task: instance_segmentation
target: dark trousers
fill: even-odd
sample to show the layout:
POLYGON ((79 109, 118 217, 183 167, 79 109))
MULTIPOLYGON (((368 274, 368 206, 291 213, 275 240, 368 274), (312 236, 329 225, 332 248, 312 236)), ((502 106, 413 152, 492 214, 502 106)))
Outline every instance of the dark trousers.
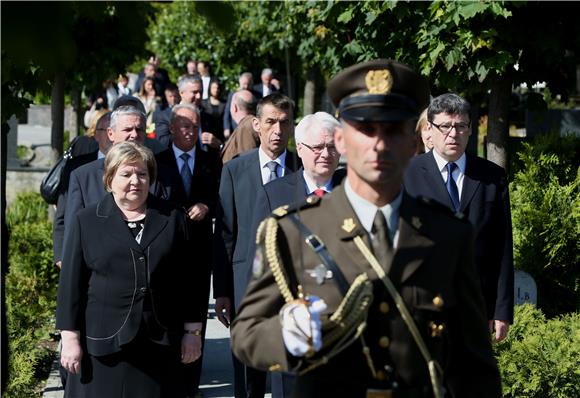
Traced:
POLYGON ((265 394, 266 384, 266 378, 267 372, 262 371, 246 366, 233 355, 232 356, 234 371, 234 382, 235 398, 263 398, 265 394))
POLYGON ((201 337, 202 341, 202 354, 199 359, 192 363, 188 364, 181 364, 182 372, 182 378, 186 393, 188 397, 194 397, 197 392, 199 388, 200 381, 202 369, 203 359, 203 354, 205 343, 205 337, 206 331, 207 319, 206 317, 202 323, 202 333, 201 337))
POLYGON ((292 397, 296 376, 292 374, 288 373, 280 372, 271 372, 271 388, 272 398, 288 398, 292 397))

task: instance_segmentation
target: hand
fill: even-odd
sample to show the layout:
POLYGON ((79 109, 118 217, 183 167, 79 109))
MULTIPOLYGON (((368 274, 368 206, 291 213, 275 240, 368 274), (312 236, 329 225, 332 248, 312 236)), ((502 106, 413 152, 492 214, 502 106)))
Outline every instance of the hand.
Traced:
POLYGON ((229 137, 231 133, 230 129, 224 129, 224 137, 227 138, 229 137))
POLYGON ((507 336, 509 328, 509 323, 505 321, 499 320, 490 320, 489 323, 489 327, 490 333, 493 333, 495 329, 495 342, 499 342, 505 339, 507 336))
POLYGON ((181 345, 181 362, 184 364, 188 364, 193 362, 199 359, 201 355, 201 347, 202 345, 201 340, 201 336, 197 336, 190 334, 185 333, 182 338, 181 345))
POLYGON ((198 221, 203 220, 207 214, 209 210, 208 206, 202 203, 197 203, 188 209, 188 215, 191 220, 198 221))
POLYGON ((227 297, 216 297, 215 309, 218 320, 228 329, 230 325, 231 315, 231 300, 227 297))
POLYGON ((289 353, 297 357, 308 356, 320 350, 322 346, 322 337, 320 315, 327 307, 326 303, 321 299, 315 296, 310 296, 305 300, 295 300, 283 306, 280 313, 282 324, 282 335, 285 346, 289 353))
POLYGON ((207 132, 202 132, 201 137, 201 142, 214 148, 219 148, 222 143, 220 140, 211 133, 207 132))
POLYGON ((80 343, 80 333, 77 331, 69 331, 63 330, 61 333, 62 344, 61 355, 61 364, 69 373, 74 374, 80 373, 81 363, 83 352, 80 343))

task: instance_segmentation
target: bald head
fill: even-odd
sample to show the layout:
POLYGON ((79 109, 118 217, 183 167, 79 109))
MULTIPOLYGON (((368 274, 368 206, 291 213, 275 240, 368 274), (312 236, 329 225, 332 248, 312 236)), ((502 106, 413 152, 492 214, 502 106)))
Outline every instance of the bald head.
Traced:
POLYGON ((256 107, 256 102, 255 98, 252 93, 248 90, 240 90, 235 92, 232 98, 231 106, 230 110, 233 120, 238 124, 246 115, 254 115, 256 107))

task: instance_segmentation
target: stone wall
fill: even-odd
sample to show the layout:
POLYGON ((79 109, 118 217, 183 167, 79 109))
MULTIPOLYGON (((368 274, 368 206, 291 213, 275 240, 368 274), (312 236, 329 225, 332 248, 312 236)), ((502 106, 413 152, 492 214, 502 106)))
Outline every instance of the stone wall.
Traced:
MULTIPOLYGON (((31 125, 35 125, 48 127, 52 127, 51 110, 51 105, 31 105, 27 114, 28 115, 27 124, 31 125)), ((72 136, 76 135, 76 114, 71 106, 66 106, 65 110, 64 129, 70 132, 72 136)))
POLYGON ((46 169, 30 169, 22 168, 19 170, 15 170, 7 171, 6 182, 6 194, 7 206, 10 206, 11 202, 15 199, 18 193, 23 192, 30 192, 28 191, 40 192, 40 184, 48 170, 46 169))

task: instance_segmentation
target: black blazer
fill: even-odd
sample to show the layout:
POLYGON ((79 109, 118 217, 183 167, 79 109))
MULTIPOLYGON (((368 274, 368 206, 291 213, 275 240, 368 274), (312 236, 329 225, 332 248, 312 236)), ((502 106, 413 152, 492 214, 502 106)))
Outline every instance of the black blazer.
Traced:
MULTIPOLYGON (((485 159, 466 154, 466 167, 460 204, 460 210, 474 227, 475 237, 475 265, 478 272, 486 305, 488 319, 493 319, 513 322, 514 275, 512 229, 508 184, 505 172, 502 168, 485 159)), ((452 209, 452 204, 432 152, 414 157, 406 172, 404 182, 407 192, 414 196, 424 196, 435 200, 452 209)))
POLYGON ((201 290, 196 279, 191 277, 193 257, 189 253, 189 239, 184 211, 150 195, 147 202, 146 220, 141 243, 137 243, 123 220, 112 194, 107 194, 100 202, 81 210, 68 230, 59 285, 56 325, 59 330, 80 330, 89 354, 97 356, 106 355, 119 351, 122 346, 132 341, 142 325, 151 339, 162 343, 177 342, 182 334, 184 322, 200 322, 203 318, 201 290))
MULTIPOLYGON (((253 222, 253 211, 258 193, 263 189, 262 180, 259 164, 258 148, 243 154, 225 164, 222 169, 216 218, 214 257, 214 276, 213 281, 214 297, 226 297, 235 298, 235 303, 239 303, 245 291, 247 284, 247 274, 246 263, 251 242, 254 238, 251 230, 253 222)), ((287 174, 299 168, 299 159, 293 152, 287 151, 285 165, 287 174)))

